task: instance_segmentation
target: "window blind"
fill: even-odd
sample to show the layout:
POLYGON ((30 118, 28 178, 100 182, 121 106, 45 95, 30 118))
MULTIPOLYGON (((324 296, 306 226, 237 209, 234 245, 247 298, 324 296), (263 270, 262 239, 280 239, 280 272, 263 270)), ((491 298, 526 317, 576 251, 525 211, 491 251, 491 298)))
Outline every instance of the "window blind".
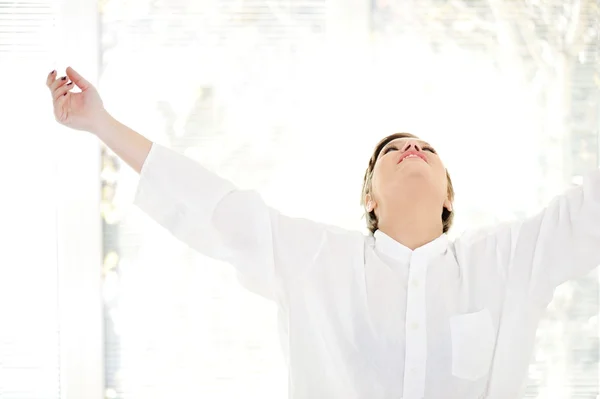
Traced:
POLYGON ((5 59, 10 58, 39 57, 47 53, 50 41, 53 36, 48 34, 54 28, 56 11, 55 2, 48 0, 38 0, 36 1, 28 0, 18 1, 0 1, 0 56, 5 59))
POLYGON ((48 73, 42 65, 52 66, 50 41, 55 37, 56 7, 52 0, 21 0, 17 1, 0 1, 0 71, 4 81, 0 95, 2 143, 0 147, 0 178, 3 187, 0 202, 3 216, 0 243, 0 395, 1 399, 60 399, 60 347, 58 301, 57 231, 55 199, 56 191, 56 178, 51 151, 42 151, 40 147, 51 148, 49 140, 42 139, 33 144, 38 138, 35 133, 47 129, 50 119, 37 114, 40 109, 49 109, 48 97, 44 91, 44 75, 48 73))

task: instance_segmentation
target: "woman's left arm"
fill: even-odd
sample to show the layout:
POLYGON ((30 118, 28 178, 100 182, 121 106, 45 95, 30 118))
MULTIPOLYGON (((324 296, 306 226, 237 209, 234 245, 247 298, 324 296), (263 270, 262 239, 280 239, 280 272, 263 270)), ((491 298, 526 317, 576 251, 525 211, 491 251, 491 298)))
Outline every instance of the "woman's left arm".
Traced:
POLYGON ((600 170, 587 175, 582 185, 571 189, 553 199, 545 209, 535 216, 513 225, 512 234, 512 247, 509 274, 515 274, 528 280, 530 294, 537 300, 547 303, 551 300, 555 288, 565 281, 582 276, 600 264, 600 170))

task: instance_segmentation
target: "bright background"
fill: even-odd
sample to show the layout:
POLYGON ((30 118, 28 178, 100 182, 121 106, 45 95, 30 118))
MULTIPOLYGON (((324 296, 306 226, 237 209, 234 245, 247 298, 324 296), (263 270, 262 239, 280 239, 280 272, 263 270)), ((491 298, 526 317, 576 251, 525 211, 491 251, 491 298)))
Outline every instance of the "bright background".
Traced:
MULTIPOLYGON (((456 222, 452 234, 530 215, 598 165, 600 120, 600 6, 594 0, 411 0, 397 1, 375 0, 0 0, 0 133, 0 210, 0 399, 286 398, 287 376, 278 342, 274 305, 240 288, 231 267, 193 253, 131 205, 139 177, 89 134, 67 130, 54 122, 44 77, 55 67, 62 76, 67 65, 73 66, 98 86, 109 112, 152 140, 187 154, 245 188, 256 188, 271 205, 288 214, 365 231, 359 201, 362 177, 374 144, 389 133, 409 130, 435 145, 454 179, 456 222)), ((530 370, 526 398, 597 399, 599 391, 598 278, 597 272, 560 286, 541 326, 530 370)))

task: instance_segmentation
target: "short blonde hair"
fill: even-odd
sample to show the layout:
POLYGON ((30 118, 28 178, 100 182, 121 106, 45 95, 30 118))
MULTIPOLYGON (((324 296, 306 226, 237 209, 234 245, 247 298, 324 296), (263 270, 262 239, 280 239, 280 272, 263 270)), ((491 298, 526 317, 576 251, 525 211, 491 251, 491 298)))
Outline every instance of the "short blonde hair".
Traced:
MULTIPOLYGON (((387 144, 393 140, 401 138, 413 138, 418 139, 418 137, 409 133, 394 133, 381 140, 376 146, 370 160, 364 176, 361 200, 361 204, 365 210, 365 217, 367 222, 367 226, 370 232, 373 233, 378 229, 378 221, 374 211, 369 212, 366 206, 366 196, 371 192, 374 167, 381 151, 387 144)), ((444 207, 441 216, 443 224, 443 233, 447 233, 452 224, 454 216, 454 212, 449 210, 444 207)), ((454 190, 450 176, 447 170, 446 171, 448 190, 448 197, 452 202, 454 199, 454 190)))

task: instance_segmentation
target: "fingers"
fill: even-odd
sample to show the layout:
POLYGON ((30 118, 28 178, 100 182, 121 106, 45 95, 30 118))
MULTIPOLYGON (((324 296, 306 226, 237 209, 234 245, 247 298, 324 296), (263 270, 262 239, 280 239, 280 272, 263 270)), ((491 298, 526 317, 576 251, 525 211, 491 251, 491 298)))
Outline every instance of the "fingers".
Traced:
POLYGON ((70 82, 56 90, 54 99, 55 101, 68 95, 71 90, 73 87, 73 82, 70 82))
POLYGON ((92 84, 84 78, 76 71, 72 68, 68 67, 66 71, 67 75, 59 78, 57 78, 57 71, 55 70, 49 73, 47 77, 46 85, 49 87, 55 101, 60 95, 62 95, 73 87, 71 84, 67 89, 63 89, 64 86, 73 83, 79 87, 82 91, 91 88, 92 84))
POLYGON ((77 72, 72 68, 68 67, 66 71, 67 75, 70 79, 72 81, 82 90, 86 90, 90 88, 92 85, 77 72))
POLYGON ((69 98, 68 94, 67 96, 60 96, 60 97, 55 103, 55 107, 54 116, 56 121, 60 123, 65 123, 67 119, 69 114, 69 110, 66 104, 66 103, 69 98))
POLYGON ((66 101, 68 97, 69 96, 62 95, 58 97, 55 102, 56 106, 56 108, 60 110, 63 109, 63 106, 66 101))
POLYGON ((53 74, 48 77, 47 84, 51 91, 52 92, 62 85, 67 83, 67 77, 65 76, 57 78, 56 77, 56 71, 54 71, 53 74))
POLYGON ((46 84, 49 88, 54 81, 55 81, 56 71, 57 70, 53 70, 53 71, 49 73, 47 77, 46 84))
POLYGON ((66 93, 73 88, 73 82, 71 82, 67 83, 67 79, 66 76, 64 77, 56 80, 56 82, 52 83, 51 87, 52 93, 52 97, 55 101, 57 100, 66 93))

